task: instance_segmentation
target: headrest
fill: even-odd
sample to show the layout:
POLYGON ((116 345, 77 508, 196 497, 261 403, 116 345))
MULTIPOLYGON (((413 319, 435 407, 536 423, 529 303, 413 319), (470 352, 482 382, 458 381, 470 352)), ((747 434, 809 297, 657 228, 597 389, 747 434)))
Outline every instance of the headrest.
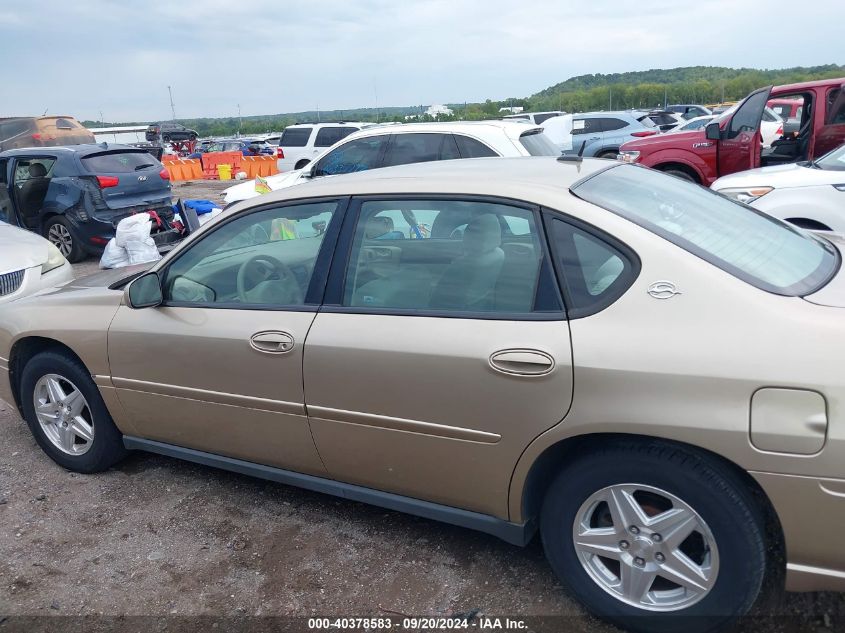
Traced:
POLYGON ((485 214, 477 217, 470 221, 464 232, 463 239, 463 249, 465 253, 473 255, 479 255, 492 251, 501 245, 501 227, 497 216, 493 214, 485 214))
POLYGON ((31 163, 28 168, 29 173, 31 178, 42 178, 46 176, 47 170, 42 163, 31 163))
POLYGON ((385 216, 374 216, 369 219, 365 227, 365 239, 373 239, 392 231, 394 227, 392 219, 385 216))

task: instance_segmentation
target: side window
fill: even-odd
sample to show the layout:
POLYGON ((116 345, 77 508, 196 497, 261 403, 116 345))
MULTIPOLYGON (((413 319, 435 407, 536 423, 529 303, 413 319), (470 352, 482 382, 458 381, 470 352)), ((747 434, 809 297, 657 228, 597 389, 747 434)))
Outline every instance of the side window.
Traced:
POLYGON ((380 167, 381 154, 389 136, 385 134, 350 141, 332 151, 319 161, 316 166, 313 175, 318 176, 333 175, 364 171, 375 168, 380 167))
POLYGON ((321 202, 280 207, 254 212, 230 221, 192 245, 166 268, 163 285, 165 301, 207 306, 216 304, 236 309, 240 305, 278 307, 303 305, 323 238, 337 207, 337 202, 321 202))
POLYGON ((49 157, 39 157, 35 158, 17 160, 15 164, 14 184, 17 188, 21 188, 26 181, 37 179, 52 178, 52 169, 57 159, 49 157))
POLYGON ((440 200, 397 200, 393 201, 367 201, 362 203, 345 281, 344 306, 444 312, 532 313, 543 256, 534 212, 509 205, 483 201, 440 200), (406 239, 408 227, 427 225, 423 239, 406 239))
POLYGON ((324 127, 319 130, 316 136, 314 144, 315 147, 330 147, 347 136, 356 131, 358 131, 355 127, 345 126, 343 127, 324 127))
POLYGON ((551 223, 551 239, 553 243, 553 251, 557 266, 566 286, 568 302, 567 309, 571 318, 592 314, 602 309, 620 297, 631 284, 636 273, 630 259, 620 250, 597 236, 582 230, 556 217, 551 223))
POLYGON ((385 154, 383 166, 391 166, 460 158, 455 140, 451 134, 423 133, 394 134, 385 154))
POLYGON ((470 137, 457 134, 454 136, 462 158, 491 157, 499 156, 496 152, 481 142, 470 137))
POLYGON ((626 127, 630 124, 623 120, 616 118, 609 117, 600 119, 601 123, 601 130, 606 132, 609 131, 613 131, 621 129, 626 127))
POLYGON ((768 93, 765 89, 751 95, 737 110, 734 114, 729 125, 728 134, 728 138, 734 138, 743 132, 754 133, 759 127, 763 110, 766 104, 768 93))
POLYGON ((280 139, 279 145, 283 147, 302 147, 306 146, 310 137, 313 128, 309 126, 308 127, 290 128, 285 129, 280 139))
POLYGON ((830 125, 845 124, 845 93, 842 89, 838 88, 830 91, 827 98, 827 106, 825 116, 825 125, 830 125))
POLYGON ((599 133, 601 130, 598 119, 573 119, 572 134, 573 135, 592 134, 599 133))

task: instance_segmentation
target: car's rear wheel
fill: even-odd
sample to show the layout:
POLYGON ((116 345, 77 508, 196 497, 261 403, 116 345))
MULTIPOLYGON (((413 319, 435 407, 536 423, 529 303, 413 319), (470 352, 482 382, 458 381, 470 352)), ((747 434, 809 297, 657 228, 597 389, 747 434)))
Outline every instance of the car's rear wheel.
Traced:
POLYGON ((547 557, 560 579, 593 613, 626 629, 656 633, 682 630, 688 633, 711 631, 748 612, 759 594, 766 563, 763 517, 741 479, 729 469, 693 451, 656 441, 644 443, 618 442, 575 459, 557 477, 546 494, 541 517, 541 534, 547 557))
POLYGON ((39 445, 50 458, 60 465, 72 471, 87 473, 104 471, 126 455, 121 434, 115 426, 98 390, 86 369, 71 355, 61 351, 48 351, 36 355, 26 363, 21 376, 20 397, 26 422, 39 445))
POLYGON ((81 247, 79 240, 69 222, 64 218, 60 216, 56 216, 49 219, 46 224, 44 230, 44 235, 50 242, 54 244, 66 259, 73 263, 80 261, 85 254, 81 247))
POLYGON ((599 154, 598 157, 599 158, 615 160, 618 158, 618 152, 616 151, 607 151, 599 154))
POLYGON ((188 137, 188 140, 192 141, 196 141, 198 137, 197 138, 197 134, 193 133, 190 133, 188 137))
POLYGON ((310 162, 310 160, 306 159, 302 159, 298 161, 297 161, 294 167, 295 170, 301 169, 307 166, 310 162))
POLYGON ((166 134, 162 136, 162 138, 163 142, 168 143, 171 141, 171 138, 169 134, 166 134))

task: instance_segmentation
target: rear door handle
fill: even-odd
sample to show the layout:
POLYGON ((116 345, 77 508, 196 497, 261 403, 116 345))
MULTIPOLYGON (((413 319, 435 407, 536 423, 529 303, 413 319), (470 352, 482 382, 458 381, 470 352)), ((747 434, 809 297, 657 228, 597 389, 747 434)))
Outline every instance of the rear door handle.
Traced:
POLYGON ((257 351, 267 353, 279 354, 288 352, 292 350, 294 346, 294 339, 290 334, 280 331, 263 331, 252 335, 249 342, 250 346, 257 351))
POLYGON ((502 373, 519 376, 540 376, 548 374, 553 371, 555 364, 554 358, 545 352, 529 349, 506 349, 492 353, 488 361, 490 366, 495 370, 502 373))

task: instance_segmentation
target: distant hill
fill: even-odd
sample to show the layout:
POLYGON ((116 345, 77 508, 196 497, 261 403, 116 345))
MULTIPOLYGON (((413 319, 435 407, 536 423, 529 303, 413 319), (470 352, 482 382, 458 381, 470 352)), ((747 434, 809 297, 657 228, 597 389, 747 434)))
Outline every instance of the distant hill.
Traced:
POLYGON ((767 70, 705 66, 681 67, 669 69, 660 69, 608 74, 589 74, 573 77, 536 93, 533 97, 542 97, 621 84, 631 85, 644 84, 667 84, 692 83, 704 81, 712 83, 726 82, 747 75, 752 75, 776 85, 799 82, 812 79, 845 76, 845 66, 829 64, 820 66, 767 70))

